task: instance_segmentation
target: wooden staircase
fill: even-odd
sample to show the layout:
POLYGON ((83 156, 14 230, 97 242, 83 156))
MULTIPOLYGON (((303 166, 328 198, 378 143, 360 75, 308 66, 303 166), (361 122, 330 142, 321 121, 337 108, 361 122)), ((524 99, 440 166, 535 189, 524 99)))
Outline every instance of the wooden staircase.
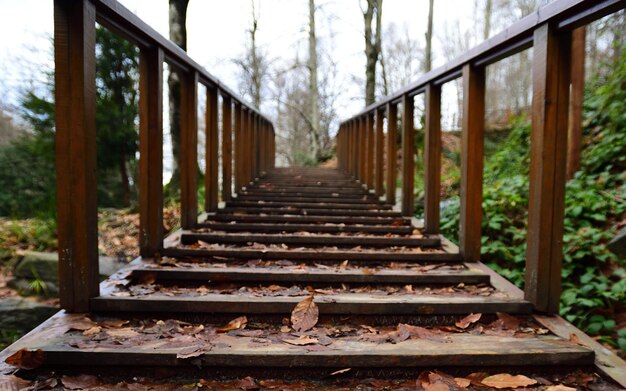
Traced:
POLYGON ((2 353, 3 360, 19 351, 37 357, 38 371, 120 371, 127 375, 149 368, 169 368, 224 377, 236 370, 237 376, 268 374, 280 378, 300 367, 300 376, 324 376, 347 367, 362 375, 387 372, 415 377, 422 369, 447 368, 464 371, 491 369, 537 370, 593 367, 595 355, 593 349, 570 338, 569 334, 551 332, 550 318, 533 315, 531 304, 523 299, 521 291, 480 263, 463 263, 452 245, 440 235, 425 235, 408 220, 401 217, 344 174, 332 169, 274 169, 214 214, 207 215, 196 229, 179 231, 168 239, 159 259, 138 259, 101 284, 101 294, 91 299, 91 314, 72 314, 61 312, 2 353), (311 297, 320 314, 315 326, 303 332, 295 331, 289 317, 297 304, 311 297), (344 212, 355 210, 354 205, 368 207, 374 220, 365 221, 344 212), (263 200, 279 198, 284 206, 307 199, 304 208, 268 207, 263 200), (219 330, 235 318, 240 318, 234 327, 219 330), (308 214, 322 207, 334 213, 308 214), (378 211, 386 211, 385 218, 376 217, 378 211), (269 222, 262 220, 269 217, 283 217, 269 222), (298 189, 297 195, 289 197, 291 189, 298 189))

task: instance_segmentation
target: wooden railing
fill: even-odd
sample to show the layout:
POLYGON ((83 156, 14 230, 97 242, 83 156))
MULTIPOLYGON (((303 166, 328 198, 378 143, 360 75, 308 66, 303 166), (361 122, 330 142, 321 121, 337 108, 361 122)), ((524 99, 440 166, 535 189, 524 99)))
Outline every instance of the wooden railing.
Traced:
POLYGON ((485 67, 530 47, 534 48, 532 70, 533 81, 530 183, 526 264, 525 295, 539 311, 558 312, 560 295, 566 156, 568 132, 568 113, 570 80, 570 50, 573 30, 623 8, 625 0, 556 0, 516 23, 497 35, 441 67, 425 74, 415 82, 367 107, 340 125, 337 137, 338 166, 382 196, 383 169, 386 165, 386 201, 395 203, 397 165, 396 161, 397 113, 399 104, 403 105, 402 136, 402 213, 407 216, 413 216, 414 151, 413 96, 425 93, 424 182, 425 186, 424 223, 426 233, 439 234, 441 155, 441 85, 460 77, 463 81, 461 160, 461 210, 459 236, 459 248, 464 260, 471 262, 480 260, 481 238, 485 94, 485 67), (384 153, 383 116, 387 116, 387 154, 384 153))
POLYGON ((139 110, 139 158, 140 252, 143 257, 155 257, 163 245, 163 63, 167 63, 181 75, 181 149, 179 165, 181 173, 181 224, 184 229, 192 228, 198 223, 197 136, 198 83, 207 87, 206 120, 206 143, 205 208, 208 213, 218 208, 218 120, 219 116, 218 93, 222 98, 222 156, 223 180, 221 192, 224 200, 230 199, 233 176, 235 192, 274 166, 275 147, 273 124, 255 108, 245 102, 190 58, 183 50, 162 36, 114 0, 54 0, 54 20, 57 182, 60 295, 62 308, 71 311, 89 311, 89 298, 99 295, 96 175, 96 134, 95 31, 97 22, 138 46, 140 53, 139 110))

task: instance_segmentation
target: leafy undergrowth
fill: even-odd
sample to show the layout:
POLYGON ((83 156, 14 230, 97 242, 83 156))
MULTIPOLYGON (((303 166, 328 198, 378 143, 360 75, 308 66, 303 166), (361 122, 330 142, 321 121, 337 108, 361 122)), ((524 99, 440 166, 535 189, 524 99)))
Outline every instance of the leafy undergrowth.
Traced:
MULTIPOLYGON (((567 184, 566 191, 563 246, 564 256, 562 273, 563 291, 561 298, 561 314, 568 320, 608 345, 621 348, 622 354, 626 354, 626 320, 624 304, 626 300, 626 263, 607 250, 606 245, 626 223, 626 110, 626 55, 620 66, 608 80, 596 80, 586 93, 584 104, 585 112, 581 169, 567 184)), ((516 123, 500 149, 486 159, 483 198, 483 218, 482 257, 487 263, 520 287, 524 284, 525 257, 528 213, 530 126, 528 121, 522 120, 516 123)), ((459 221, 459 198, 442 212, 442 232, 448 237, 456 237, 459 221)))

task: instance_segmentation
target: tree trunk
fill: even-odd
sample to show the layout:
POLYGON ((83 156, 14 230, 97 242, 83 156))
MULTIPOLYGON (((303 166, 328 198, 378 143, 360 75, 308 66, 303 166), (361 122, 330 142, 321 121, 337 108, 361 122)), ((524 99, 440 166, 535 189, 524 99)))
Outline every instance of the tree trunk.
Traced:
POLYGON ((376 72, 376 67, 381 47, 381 35, 382 29, 381 25, 382 11, 382 0, 367 0, 367 8, 363 13, 365 26, 364 30, 365 40, 366 68, 366 79, 365 104, 368 105, 375 102, 376 72), (372 23, 374 19, 375 14, 377 24, 375 34, 372 30, 372 23))
POLYGON ((317 50, 315 26, 315 0, 309 0, 309 51, 308 66, 310 73, 309 93, 310 95, 310 112, 311 131, 314 136, 314 142, 312 146, 313 150, 313 154, 316 160, 320 162, 322 149, 321 142, 319 100, 318 79, 317 50))
MULTIPOLYGON (((172 147, 172 176, 168 186, 170 196, 180 191, 180 171, 179 167, 180 155, 180 76, 176 70, 171 67, 168 79, 169 110, 170 118, 170 131, 172 147)), ((169 39, 186 51, 187 47, 186 16, 188 4, 189 0, 169 0, 169 39)))
POLYGON ((255 5, 254 0, 252 0, 252 27, 249 32, 251 36, 251 55, 252 71, 251 75, 252 87, 252 94, 253 104, 256 108, 260 108, 261 102, 261 90, 262 76, 261 74, 259 57, 256 44, 256 35, 258 28, 258 20, 256 14, 255 5))
POLYGON ((433 18, 434 0, 429 0, 429 9, 428 22, 426 36, 426 47, 425 52, 424 71, 429 72, 432 68, 432 46, 433 24, 433 18))
POLYGON ((492 4, 492 0, 486 0, 484 14, 484 21, 483 40, 487 40, 489 38, 491 25, 492 4))

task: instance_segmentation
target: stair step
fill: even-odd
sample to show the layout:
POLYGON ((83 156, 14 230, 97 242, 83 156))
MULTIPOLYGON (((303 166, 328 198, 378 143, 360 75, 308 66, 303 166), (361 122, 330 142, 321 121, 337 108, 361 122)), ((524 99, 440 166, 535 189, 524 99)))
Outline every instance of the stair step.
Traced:
MULTIPOLYGON (((280 215, 270 215, 266 216, 243 214, 225 213, 222 209, 219 214, 209 217, 213 220, 218 221, 225 221, 246 222, 250 223, 254 222, 267 223, 318 223, 322 224, 326 223, 343 224, 349 225, 356 224, 365 224, 387 226, 410 226, 410 219, 403 217, 380 217, 372 216, 368 217, 356 216, 302 215, 294 215, 290 216, 280 215)), ((197 226, 202 227, 202 222, 197 226)))
POLYGON ((196 232, 187 232, 182 232, 181 239, 181 243, 186 244, 191 244, 200 241, 208 243, 227 244, 249 244, 253 243, 304 246, 331 246, 352 247, 356 246, 371 247, 390 247, 394 246, 409 247, 438 247, 441 243, 439 237, 421 237, 417 238, 401 237, 351 236, 321 235, 315 235, 257 234, 237 234, 233 233, 219 234, 196 232))
POLYGON ((462 262, 461 254, 440 252, 396 252, 374 251, 352 251, 330 250, 324 248, 314 249, 310 248, 306 249, 288 250, 266 249, 230 248, 210 249, 175 247, 166 247, 160 251, 161 255, 175 257, 210 258, 256 259, 269 260, 295 260, 322 261, 326 260, 375 261, 380 262, 384 261, 397 262, 462 262))
POLYGON ((299 215, 322 216, 357 216, 361 217, 365 216, 370 217, 402 217, 400 212, 391 210, 369 210, 347 209, 297 208, 299 207, 266 207, 261 206, 257 207, 226 207, 221 210, 222 213, 256 214, 287 215, 299 215))
POLYGON ((241 232, 256 232, 273 233, 282 232, 289 233, 298 232, 321 233, 352 233, 385 234, 408 235, 413 232, 413 228, 409 226, 388 226, 366 225, 343 225, 335 224, 331 225, 299 224, 291 224, 239 223, 214 223, 209 221, 202 224, 202 226, 214 231, 241 232))
POLYGON ((306 209, 331 209, 342 210, 346 209, 351 210, 387 210, 391 209, 391 205, 384 204, 379 202, 359 203, 343 203, 336 200, 329 202, 297 202, 261 201, 254 201, 236 200, 226 202, 226 208, 273 208, 306 209))

